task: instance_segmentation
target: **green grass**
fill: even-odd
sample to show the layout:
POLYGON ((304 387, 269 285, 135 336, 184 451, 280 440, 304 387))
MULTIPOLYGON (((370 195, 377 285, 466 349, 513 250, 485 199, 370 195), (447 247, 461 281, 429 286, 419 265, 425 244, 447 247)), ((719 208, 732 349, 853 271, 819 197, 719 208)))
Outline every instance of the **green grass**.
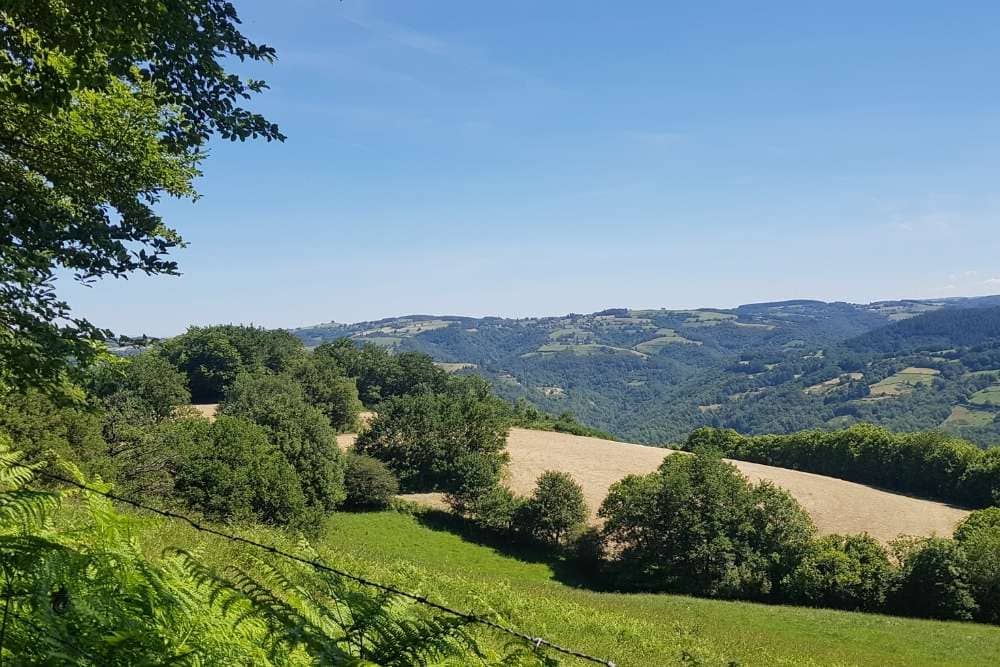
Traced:
POLYGON ((1000 406, 1000 385, 995 385, 979 391, 975 393, 969 398, 969 402, 976 405, 1000 406))
POLYGON ((637 344, 634 349, 645 354, 654 354, 658 352, 669 345, 676 344, 690 344, 701 345, 701 341, 694 341, 686 338, 680 335, 673 329, 660 329, 656 332, 658 336, 650 340, 637 344))
MULTIPOLYGON (((918 620, 846 612, 699 599, 681 596, 601 593, 570 585, 573 575, 549 564, 540 554, 500 545, 495 548, 464 539, 454 520, 436 511, 415 515, 393 512, 367 513, 336 513, 329 518, 313 543, 324 561, 349 572, 422 594, 439 603, 479 613, 492 613, 509 626, 615 662, 622 667, 737 664, 745 667, 779 665, 863 665, 898 666, 995 665, 1000 651, 1000 628, 984 625, 918 620)), ((221 568, 238 561, 245 547, 195 532, 182 524, 150 519, 141 533, 143 549, 153 556, 169 546, 191 549, 210 566, 221 568)), ((294 552, 296 542, 285 533, 256 526, 240 526, 233 531, 294 552)), ((498 656, 508 639, 484 629, 475 634, 486 653, 498 656)), ((566 658, 562 665, 589 664, 566 658)))
POLYGON ((871 396, 875 397, 884 396, 895 396, 909 393, 915 386, 923 384, 930 385, 935 377, 941 373, 935 369, 915 367, 908 367, 870 386, 871 396))
POLYGON ((614 660, 617 664, 638 666, 680 664, 684 650, 704 659, 704 664, 724 664, 731 659, 741 665, 992 665, 1000 653, 1000 628, 982 625, 929 621, 835 611, 708 600, 668 595, 631 595, 594 592, 559 582, 559 572, 529 553, 509 555, 491 547, 467 541, 451 530, 428 528, 412 515, 389 513, 336 514, 327 522, 320 544, 331 552, 360 563, 374 572, 391 567, 411 571, 414 583, 451 603, 477 610, 494 608, 512 624, 581 650, 614 660))
POLYGON ((971 410, 964 406, 954 406, 949 416, 941 425, 944 428, 953 427, 976 426, 985 426, 992 423, 995 416, 994 412, 975 410, 971 410))
POLYGON ((641 352, 633 350, 605 345, 597 344, 590 344, 548 343, 541 346, 534 352, 527 353, 520 356, 526 358, 541 355, 567 352, 580 356, 589 356, 601 354, 623 354, 643 357, 647 356, 641 352))

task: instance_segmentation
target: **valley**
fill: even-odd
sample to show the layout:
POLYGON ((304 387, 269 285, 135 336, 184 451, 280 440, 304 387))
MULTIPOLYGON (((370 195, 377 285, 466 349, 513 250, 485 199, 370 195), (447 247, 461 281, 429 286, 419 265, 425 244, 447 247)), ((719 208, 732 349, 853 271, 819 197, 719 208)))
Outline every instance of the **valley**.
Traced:
POLYGON ((700 426, 730 427, 744 433, 785 433, 810 428, 831 429, 869 421, 898 431, 944 429, 985 446, 1000 441, 1000 325, 1000 296, 957 299, 898 301, 867 304, 831 303, 805 300, 746 305, 731 309, 609 309, 595 313, 523 319, 453 317, 416 315, 350 325, 332 323, 293 330, 308 347, 339 338, 429 354, 451 372, 479 374, 491 380, 499 393, 510 400, 523 399, 553 414, 569 411, 585 423, 631 442, 669 446, 700 426))

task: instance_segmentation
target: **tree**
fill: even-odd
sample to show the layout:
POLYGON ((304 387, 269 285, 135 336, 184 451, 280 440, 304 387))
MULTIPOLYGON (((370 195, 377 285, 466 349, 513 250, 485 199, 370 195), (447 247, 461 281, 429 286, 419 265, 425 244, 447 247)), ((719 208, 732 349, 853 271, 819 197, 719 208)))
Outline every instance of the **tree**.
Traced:
POLYGON ((103 399, 119 391, 128 392, 147 404, 157 419, 165 419, 174 415, 179 407, 190 403, 191 399, 186 376, 178 370, 159 353, 148 351, 128 358, 113 357, 101 361, 88 371, 89 384, 94 395, 103 399))
POLYGON ((488 383, 460 383, 444 394, 419 394, 398 396, 383 402, 376 417, 358 438, 355 447, 359 453, 368 454, 385 462, 396 474, 403 489, 408 492, 444 491, 459 492, 464 488, 469 477, 474 476, 481 481, 481 486, 488 487, 499 481, 502 470, 508 459, 505 449, 509 426, 507 405, 491 393, 488 383))
POLYGON ((334 428, 339 431, 347 431, 355 429, 362 406, 355 381, 345 376, 337 363, 328 356, 314 354, 301 357, 291 364, 290 373, 303 389, 310 403, 321 410, 327 417, 334 428))
POLYGON ((551 544, 561 545, 565 538, 583 526, 588 513, 582 487, 568 473, 550 470, 542 473, 537 480, 535 490, 525 506, 524 511, 527 518, 527 529, 537 537, 551 544))
POLYGON ((227 392, 221 407, 222 414, 245 418, 267 429, 272 440, 298 474, 307 503, 320 510, 327 511, 334 509, 345 498, 343 457, 336 440, 336 435, 325 415, 318 409, 309 404, 302 389, 289 376, 260 371, 255 374, 246 373, 240 374, 227 392))
POLYGON ((394 355, 383 347, 368 343, 359 348, 349 339, 343 338, 317 347, 314 353, 317 357, 331 359, 350 377, 356 378, 360 398, 365 406, 372 407, 389 398, 420 392, 440 393, 446 390, 449 378, 445 372, 436 366, 430 356, 414 352, 406 352, 394 355))
POLYGON ((173 494, 189 506, 216 520, 252 520, 281 525, 303 520, 306 512, 305 499, 295 470, 269 439, 267 430, 245 419, 221 415, 213 422, 201 418, 172 420, 160 427, 159 442, 174 461, 173 494))
POLYGON ((667 455, 657 472, 644 476, 630 476, 613 485, 597 516, 605 519, 604 540, 619 551, 618 566, 627 583, 649 590, 668 590, 712 596, 760 598, 772 594, 779 582, 777 578, 793 567, 814 529, 807 515, 791 497, 767 484, 752 486, 733 466, 709 454, 681 455, 667 455))
POLYGON ((57 456, 76 461, 92 473, 107 474, 105 444, 102 434, 102 423, 100 411, 80 400, 81 389, 65 383, 60 389, 62 401, 59 395, 32 389, 0 396, 0 434, 6 434, 19 447, 29 461, 52 460, 57 456))
POLYGON ((877 611, 883 608, 889 587, 893 580, 894 572, 886 551, 878 541, 867 535, 829 535, 816 540, 792 573, 783 581, 782 586, 787 598, 801 604, 864 611, 877 611))
POLYGON ((192 400, 196 403, 214 403, 220 401, 226 389, 245 368, 242 356, 237 348, 219 329, 212 327, 190 327, 186 333, 163 342, 158 350, 172 365, 186 375, 192 400))
POLYGON ((901 614, 943 619, 971 620, 978 609, 971 592, 966 556, 959 541, 940 538, 927 538, 909 541, 902 541, 895 544, 896 556, 900 564, 900 573, 892 594, 892 603, 896 611, 901 614))
POLYGON ((961 546, 965 556, 971 592, 979 608, 977 618, 990 623, 1000 623, 1000 508, 995 507, 973 512, 957 527, 954 535, 955 539, 961 546))
POLYGON ((110 334, 74 314, 54 290, 55 275, 63 270, 83 282, 132 274, 177 274, 177 266, 167 255, 183 241, 153 210, 163 196, 195 198, 192 184, 208 138, 216 134, 232 140, 260 137, 268 140, 284 138, 276 126, 238 103, 263 90, 266 84, 231 73, 224 66, 228 58, 271 62, 274 49, 250 41, 238 30, 239 20, 232 5, 224 0, 166 0, 162 2, 79 0, 70 7, 55 0, 6 2, 0 18, 0 218, 0 324, 8 334, 0 337, 0 387, 56 387, 62 374, 85 367, 97 352, 92 342, 110 334))
POLYGON ((373 457, 351 452, 346 455, 345 484, 346 496, 345 505, 354 508, 370 509, 388 507, 393 498, 399 491, 398 481, 386 465, 373 457))

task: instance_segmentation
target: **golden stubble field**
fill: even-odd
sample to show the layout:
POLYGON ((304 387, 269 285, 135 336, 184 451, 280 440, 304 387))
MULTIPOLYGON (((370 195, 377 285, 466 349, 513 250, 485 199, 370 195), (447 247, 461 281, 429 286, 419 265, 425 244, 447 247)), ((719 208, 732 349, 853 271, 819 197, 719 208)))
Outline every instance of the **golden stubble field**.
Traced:
MULTIPOLYGON (((789 491, 809 513, 821 533, 868 533, 885 543, 901 534, 925 536, 949 536, 957 523, 969 512, 944 503, 906 496, 847 481, 799 471, 740 461, 730 461, 751 481, 767 480, 789 491)), ((538 474, 546 470, 560 470, 570 474, 582 485, 593 519, 611 484, 629 474, 645 474, 653 471, 672 450, 558 433, 513 428, 507 441, 511 462, 506 483, 515 492, 525 495, 531 494, 538 474)), ((406 498, 439 506, 443 505, 442 494, 409 494, 406 498)), ((354 435, 341 435, 338 440, 342 447, 348 447, 354 441, 354 435)))
MULTIPOLYGON (((800 471, 740 461, 730 461, 751 481, 767 480, 789 491, 809 513, 821 533, 867 533, 886 543, 900 535, 932 536, 950 536, 956 524, 968 514, 967 510, 939 502, 907 496, 848 481, 800 471)), ((507 441, 511 460, 505 484, 517 493, 529 496, 539 474, 546 470, 557 470, 569 473, 581 484, 593 519, 611 484, 630 474, 645 474, 653 471, 672 450, 552 432, 513 428, 507 441)), ((437 506, 443 506, 443 494, 410 494, 403 497, 437 506)), ((352 445, 356 436, 352 434, 338 435, 338 444, 345 449, 352 445)), ((206 416, 214 416, 216 405, 192 406, 206 416)), ((364 413, 361 420, 364 425, 373 417, 372 413, 364 413)))

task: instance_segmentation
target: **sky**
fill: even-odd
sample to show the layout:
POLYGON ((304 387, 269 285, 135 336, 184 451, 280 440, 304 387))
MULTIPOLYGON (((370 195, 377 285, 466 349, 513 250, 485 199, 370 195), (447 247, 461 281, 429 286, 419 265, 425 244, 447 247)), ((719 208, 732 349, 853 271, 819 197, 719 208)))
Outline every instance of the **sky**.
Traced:
POLYGON ((1000 39, 1000 4, 993 2, 546 2, 234 0, 248 36, 276 47, 279 60, 247 70, 272 86, 251 105, 279 124, 289 139, 282 144, 212 142, 195 201, 165 201, 158 209, 190 244, 176 254, 183 276, 107 281, 90 288, 69 284, 59 287, 76 311, 119 333, 171 335, 193 324, 240 322, 275 327, 368 320, 411 313, 519 317, 588 312, 610 307, 728 307, 751 302, 796 298, 853 301, 1000 293, 1000 39))

